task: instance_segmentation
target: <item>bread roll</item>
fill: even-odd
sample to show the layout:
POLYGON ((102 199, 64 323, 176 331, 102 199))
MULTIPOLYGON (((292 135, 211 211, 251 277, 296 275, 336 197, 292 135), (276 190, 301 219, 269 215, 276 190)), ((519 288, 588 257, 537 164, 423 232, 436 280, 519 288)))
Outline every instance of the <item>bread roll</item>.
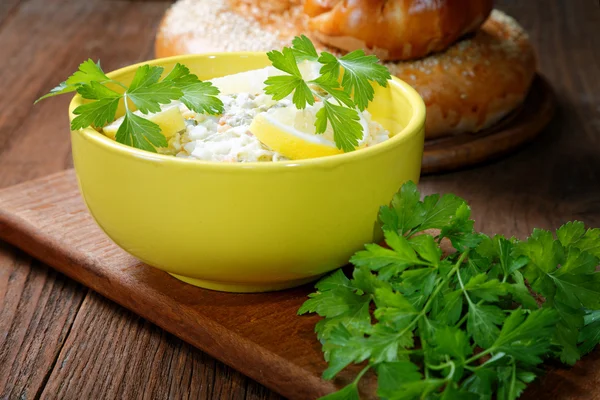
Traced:
POLYGON ((347 51, 363 49, 378 56, 381 60, 404 60, 420 58, 434 52, 444 50, 462 36, 476 30, 486 19, 492 10, 493 0, 306 0, 304 10, 309 17, 307 26, 312 35, 327 45, 347 51))
MULTIPOLYGON (((426 138, 430 139, 467 132, 474 132, 489 127, 520 105, 527 94, 536 70, 534 55, 526 34, 514 19, 495 9, 479 30, 443 51, 415 61, 389 62, 384 63, 393 74, 412 85, 424 99, 427 107, 426 138)), ((267 51, 289 45, 293 36, 304 33, 302 5, 292 1, 285 1, 287 7, 268 17, 252 17, 252 12, 240 12, 240 2, 230 3, 218 0, 180 0, 172 6, 161 23, 156 40, 156 57, 163 57, 182 54, 224 51, 267 51)), ((319 51, 325 50, 340 54, 339 51, 313 41, 319 51)), ((257 15, 264 15, 258 10, 257 15)))
POLYGON ((392 74, 407 82, 416 89, 423 98, 427 107, 426 128, 426 137, 429 139, 467 132, 475 132, 489 127, 518 107, 526 97, 536 72, 536 60, 526 32, 514 19, 499 11, 494 10, 482 27, 471 36, 458 42, 443 52, 434 54, 417 61, 407 61, 395 63, 386 63, 392 74))

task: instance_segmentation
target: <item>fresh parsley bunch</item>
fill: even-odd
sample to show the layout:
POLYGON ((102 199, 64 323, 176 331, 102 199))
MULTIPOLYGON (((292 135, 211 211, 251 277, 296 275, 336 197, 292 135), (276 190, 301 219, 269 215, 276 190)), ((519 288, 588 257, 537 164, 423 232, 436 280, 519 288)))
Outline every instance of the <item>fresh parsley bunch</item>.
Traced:
POLYGON ((160 133, 160 128, 156 123, 134 114, 131 108, 133 104, 143 114, 159 112, 161 104, 167 104, 174 100, 179 100, 195 112, 217 115, 223 113, 223 104, 217 96, 220 91, 209 82, 202 82, 184 66, 179 63, 161 80, 165 68, 157 66, 143 65, 137 68, 132 82, 127 86, 106 76, 99 63, 89 59, 80 65, 78 70, 66 80, 36 101, 37 102, 46 98, 76 91, 89 102, 78 107, 73 111, 77 116, 71 121, 71 131, 91 126, 98 128, 114 121, 119 103, 123 102, 125 109, 125 117, 116 134, 117 142, 156 153, 156 147, 167 147, 166 137, 160 133))
POLYGON ((267 78, 265 92, 275 100, 280 100, 293 93, 293 103, 299 109, 304 109, 308 105, 313 105, 318 98, 324 106, 316 113, 315 127, 317 135, 326 132, 328 124, 332 127, 336 146, 346 152, 354 150, 363 136, 363 129, 359 121, 358 111, 364 111, 374 96, 373 81, 385 88, 391 76, 389 70, 378 62, 378 58, 371 55, 367 56, 362 50, 356 50, 338 59, 330 53, 324 51, 319 55, 312 43, 305 35, 293 38, 292 47, 284 47, 282 51, 273 50, 267 54, 273 66, 287 74, 267 78), (321 63, 320 75, 317 79, 305 81, 298 67, 298 63, 305 60, 321 63))
POLYGON ((522 241, 497 235, 492 237, 474 231, 469 207, 463 199, 451 194, 426 196, 422 201, 417 186, 410 182, 405 184, 394 198, 390 207, 381 207, 380 214, 386 245, 370 244, 351 258, 354 268, 351 280, 340 269, 317 283, 316 290, 299 310, 299 314, 315 312, 324 317, 315 328, 329 366, 322 375, 328 380, 352 363, 365 365, 356 380, 340 391, 324 397, 329 400, 359 399, 357 383, 368 370, 374 370, 378 378, 377 395, 385 399, 515 399, 540 372, 538 368, 545 359, 556 358, 571 365, 600 342, 600 273, 596 272, 600 255, 600 229, 585 229, 582 222, 567 223, 554 232, 536 229, 527 240, 522 241), (440 244, 449 241, 455 251, 445 255, 440 244))

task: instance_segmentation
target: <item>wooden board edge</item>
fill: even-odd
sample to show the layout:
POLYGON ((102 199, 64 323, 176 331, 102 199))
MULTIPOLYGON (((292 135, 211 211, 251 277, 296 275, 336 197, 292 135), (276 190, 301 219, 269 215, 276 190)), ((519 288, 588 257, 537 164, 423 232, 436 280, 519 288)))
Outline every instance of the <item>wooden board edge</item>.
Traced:
POLYGON ((435 140, 436 145, 428 149, 426 140, 421 171, 422 175, 455 171, 498 159, 514 151, 538 136, 553 118, 557 104, 555 94, 546 78, 538 73, 534 79, 531 91, 522 107, 515 116, 508 116, 512 119, 507 123, 500 121, 498 131, 493 131, 493 126, 490 133, 484 133, 465 139, 464 136, 474 134, 467 134, 444 140, 435 140), (530 97, 535 97, 532 101, 530 97))

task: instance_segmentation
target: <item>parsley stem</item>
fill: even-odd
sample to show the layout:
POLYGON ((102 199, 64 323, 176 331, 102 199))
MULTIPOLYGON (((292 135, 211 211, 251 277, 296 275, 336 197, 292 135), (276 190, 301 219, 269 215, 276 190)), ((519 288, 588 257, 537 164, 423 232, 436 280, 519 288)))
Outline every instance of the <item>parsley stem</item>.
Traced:
POLYGON ((466 298, 470 306, 472 306, 474 305, 470 298, 470 297, 465 289, 464 283, 463 283, 461 275, 459 271, 457 271, 457 275, 462 291, 466 298))
POLYGON ((466 321, 468 317, 468 313, 464 313, 466 314, 455 324, 455 327, 459 327, 466 321))
POLYGON ((469 364, 486 355, 494 351, 496 349, 493 347, 486 349, 479 353, 473 356, 465 361, 465 364, 469 364))
POLYGON ((401 337, 408 332, 412 331, 412 330, 418 321, 429 312, 429 310, 436 296, 437 296, 444 285, 450 278, 453 274, 457 272, 460 266, 468 254, 468 250, 467 252, 462 253, 460 257, 453 268, 442 280, 437 286, 427 301, 420 313, 412 320, 410 324, 403 329, 396 337, 401 337))
POLYGON ((427 365, 428 370, 429 369, 436 370, 442 370, 448 367, 450 367, 450 371, 446 378, 447 382, 451 380, 455 372, 456 368, 456 364, 446 356, 446 362, 441 364, 432 366, 433 365, 427 365))
POLYGON ((449 361, 451 362, 447 362, 437 365, 427 365, 428 370, 429 369, 436 370, 442 370, 450 366, 450 364, 453 364, 453 362, 449 361))
POLYGON ((512 365, 512 370, 510 387, 509 396, 512 397, 512 396, 519 397, 515 395, 516 389, 515 391, 516 379, 516 364, 513 358, 512 365))
POLYGON ((130 110, 129 111, 128 100, 127 93, 124 93, 123 96, 124 106, 126 111, 126 115, 129 114, 130 110))
POLYGON ((357 385, 360 380, 365 373, 372 367, 372 364, 368 364, 360 371, 352 383, 353 385, 357 385))

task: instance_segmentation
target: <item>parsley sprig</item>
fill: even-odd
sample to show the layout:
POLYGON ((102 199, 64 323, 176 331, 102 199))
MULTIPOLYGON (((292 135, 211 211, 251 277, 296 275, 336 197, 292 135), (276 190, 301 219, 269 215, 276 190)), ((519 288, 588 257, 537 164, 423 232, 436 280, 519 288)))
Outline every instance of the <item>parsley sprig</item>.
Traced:
POLYGON ((285 75, 269 77, 265 82, 265 92, 272 96, 274 100, 280 100, 293 93, 292 103, 299 109, 304 109, 308 105, 314 105, 317 98, 324 106, 316 113, 315 130, 317 134, 324 134, 329 124, 332 129, 336 146, 346 152, 354 150, 363 136, 363 128, 360 122, 358 111, 364 111, 374 96, 373 82, 385 87, 391 76, 388 69, 379 63, 377 56, 367 55, 361 50, 354 51, 338 59, 332 53, 322 52, 319 56, 312 42, 303 35, 292 40, 292 47, 285 47, 280 51, 273 50, 267 54, 274 67, 286 73, 285 75), (298 63, 305 60, 321 63, 320 75, 317 79, 305 81, 298 67, 298 63))
POLYGON ((404 184, 390 205, 382 207, 379 213, 386 245, 369 244, 350 259, 355 268, 350 279, 340 269, 317 283, 316 290, 299 310, 299 314, 314 312, 324 317, 315 328, 328 364, 322 378, 331 379, 352 362, 365 365, 356 380, 340 391, 324 397, 328 400, 359 399, 357 383, 368 370, 374 370, 378 379, 377 395, 386 399, 440 398, 445 399, 516 399, 539 372, 538 366, 546 359, 555 357, 571 365, 600 342, 600 273, 595 270, 600 262, 600 229, 586 230, 582 222, 569 222, 553 232, 537 229, 524 241, 498 235, 491 237, 474 231, 469 207, 463 199, 453 195, 430 195, 422 199, 416 187, 412 182, 404 184), (444 254, 441 247, 442 242, 450 242, 455 251, 444 254))
POLYGON ((76 116, 71 123, 71 130, 76 130, 91 126, 99 128, 115 120, 117 110, 120 102, 124 103, 125 111, 124 119, 116 134, 116 141, 131 146, 156 153, 156 147, 167 147, 167 141, 157 124, 134 113, 133 105, 143 114, 155 113, 161 110, 161 104, 168 104, 174 100, 178 100, 195 112, 217 115, 223 113, 223 102, 217 97, 219 90, 209 82, 202 82, 183 65, 179 63, 161 80, 165 68, 157 66, 141 65, 136 71, 133 79, 129 86, 106 76, 99 63, 89 59, 80 65, 78 70, 66 80, 36 101, 67 93, 76 92, 89 102, 77 107, 73 112, 76 116))
MULTIPOLYGON (((134 106, 144 115, 161 111, 160 105, 179 100, 193 111, 214 115, 223 114, 223 102, 217 97, 219 90, 209 82, 202 82, 183 65, 178 64, 161 80, 164 71, 164 67, 145 65, 139 66, 129 86, 106 76, 99 63, 89 59, 80 65, 78 70, 63 82, 35 102, 51 97, 77 91, 87 102, 73 111, 76 116, 71 123, 71 129, 76 130, 91 126, 100 128, 115 120, 119 104, 124 104, 125 112, 124 119, 116 134, 116 140, 121 143, 156 153, 156 147, 167 147, 167 141, 157 124, 134 113, 134 106)), ((374 95, 373 82, 385 87, 391 77, 388 69, 379 64, 376 56, 366 56, 363 51, 355 51, 339 58, 325 51, 319 55, 311 41, 305 35, 294 39, 291 47, 284 47, 281 52, 275 50, 267 53, 274 67, 286 73, 286 75, 272 76, 265 81, 265 92, 278 101, 293 93, 292 100, 297 109, 304 109, 308 105, 314 105, 317 99, 324 105, 316 114, 315 128, 316 134, 322 134, 331 126, 337 147, 346 151, 354 151, 363 135, 363 129, 358 112, 365 110, 374 95), (316 80, 305 81, 297 64, 305 60, 322 63, 320 75, 316 80)))

